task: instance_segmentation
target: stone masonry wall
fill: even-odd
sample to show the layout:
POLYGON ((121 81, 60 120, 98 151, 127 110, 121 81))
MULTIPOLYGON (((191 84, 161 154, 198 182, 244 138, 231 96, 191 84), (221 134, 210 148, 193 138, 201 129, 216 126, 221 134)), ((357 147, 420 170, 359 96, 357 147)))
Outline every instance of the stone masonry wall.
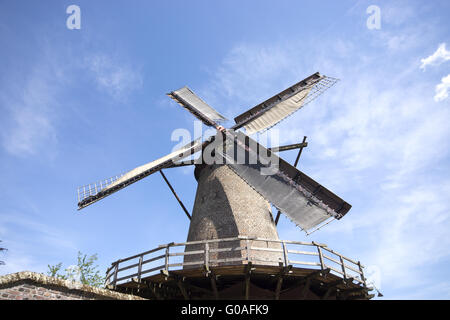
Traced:
MULTIPOLYGON (((196 168, 196 172, 198 180, 198 186, 187 241, 196 241, 216 239, 233 238, 241 236, 252 237, 275 240, 279 240, 276 226, 272 217, 271 208, 269 203, 226 165, 212 165, 210 166, 200 166, 196 168)), ((244 258, 246 251, 237 248, 245 246, 245 241, 235 241, 222 243, 211 243, 210 249, 218 249, 222 251, 210 254, 210 261, 227 259, 231 262, 210 263, 212 265, 234 265, 244 263, 235 260, 244 258), (232 252, 224 250, 232 247, 232 252)), ((253 264, 277 265, 282 261, 282 254, 277 252, 260 251, 252 250, 252 260, 253 264)), ((277 243, 255 242, 251 246, 275 249, 281 249, 281 245, 277 243)), ((203 254, 193 254, 184 256, 184 263, 192 263, 203 259, 203 254)), ((195 244, 186 247, 186 252, 204 250, 204 246, 195 244)), ((190 265, 183 268, 190 268, 190 265)))
POLYGON ((106 289, 93 287, 79 283, 55 278, 41 274, 30 272, 20 272, 0 277, 0 300, 146 300, 141 297, 120 293, 106 289))
POLYGON ((8 287, 0 289, 0 299, 5 300, 81 300, 104 299, 110 299, 112 298, 99 297, 92 293, 86 293, 81 291, 52 286, 41 285, 37 284, 30 280, 23 280, 8 287))

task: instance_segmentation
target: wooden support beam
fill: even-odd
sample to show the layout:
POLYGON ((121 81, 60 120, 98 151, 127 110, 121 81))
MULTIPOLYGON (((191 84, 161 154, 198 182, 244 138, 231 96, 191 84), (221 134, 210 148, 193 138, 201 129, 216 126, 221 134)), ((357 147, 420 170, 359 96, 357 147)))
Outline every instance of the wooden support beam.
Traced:
POLYGON ((302 143, 294 144, 282 146, 276 147, 266 148, 272 152, 281 152, 290 150, 295 149, 307 147, 308 144, 304 142, 302 143))
POLYGON ((348 282, 347 281, 343 279, 339 279, 335 281, 327 284, 325 285, 326 291, 325 295, 321 298, 324 300, 328 299, 329 295, 335 291, 339 291, 341 290, 336 287, 339 285, 344 285, 348 282))
POLYGON ((322 270, 317 270, 303 277, 292 285, 291 287, 281 291, 281 293, 283 293, 294 289, 301 285, 302 285, 307 282, 308 278, 312 280, 319 276, 320 277, 326 277, 326 275, 332 270, 329 268, 322 270))
POLYGON ((189 220, 191 220, 191 216, 182 202, 179 198, 175 191, 167 179, 162 170, 159 171, 161 175, 177 200, 185 213, 189 220))
MULTIPOLYGON (((180 290, 184 298, 187 300, 189 299, 189 295, 188 290, 191 292, 194 291, 201 292, 206 294, 211 297, 214 293, 214 292, 208 289, 203 288, 195 285, 186 280, 181 276, 173 273, 169 271, 170 272, 165 272, 165 270, 161 270, 161 273, 168 279, 175 281, 175 282, 180 290)), ((211 270, 209 274, 211 274, 211 270)))
POLYGON ((331 288, 328 288, 324 296, 322 296, 322 300, 327 300, 331 293, 338 289, 334 287, 329 287, 331 288))
POLYGON ((368 289, 364 287, 356 287, 358 288, 353 288, 340 290, 339 298, 343 300, 345 300, 349 298, 352 293, 358 293, 362 292, 365 294, 369 293, 368 292, 368 289))
MULTIPOLYGON (((307 146, 306 140, 307 136, 304 136, 303 140, 300 147, 299 152, 296 159, 294 163, 294 167, 296 167, 300 158, 303 148, 307 146)), ((275 225, 277 225, 282 211, 278 210, 277 215, 275 219, 275 225)))
POLYGON ((183 283, 186 289, 189 289, 191 292, 195 290, 196 291, 204 293, 210 296, 213 294, 212 290, 207 289, 205 288, 199 287, 189 282, 185 281, 183 281, 183 283))
POLYGON ((141 282, 139 278, 133 277, 132 279, 131 277, 131 282, 137 284, 137 292, 139 292, 141 286, 141 282))
POLYGON ((283 277, 279 277, 278 279, 276 288, 275 293, 275 300, 279 300, 280 292, 283 280, 283 277))
POLYGON ((185 300, 188 300, 189 298, 183 279, 183 277, 178 276, 178 275, 166 270, 160 270, 161 274, 164 276, 166 281, 170 280, 168 279, 174 280, 178 287, 185 300))
POLYGON ((362 294, 364 295, 351 296, 347 299, 350 300, 356 300, 360 299, 358 300, 365 299, 363 300, 367 299, 367 300, 371 299, 376 296, 373 294, 362 294))
POLYGON ((306 284, 305 282, 304 286, 301 291, 300 294, 301 299, 305 299, 306 295, 309 290, 311 283, 312 278, 308 277, 306 280, 306 284))
POLYGON ((185 300, 189 300, 189 297, 187 291, 183 282, 182 279, 178 278, 176 280, 177 285, 181 292, 185 300))
POLYGON ((217 282, 215 273, 212 270, 209 275, 211 282, 211 287, 214 294, 215 299, 217 300, 219 299, 219 295, 217 287, 217 282))
POLYGON ((292 268, 292 265, 288 265, 287 267, 282 267, 280 271, 275 277, 276 284, 275 293, 275 300, 279 300, 280 293, 284 277, 284 275, 288 274, 292 268))
POLYGON ((296 167, 300 158, 302 151, 305 146, 307 146, 306 140, 307 136, 304 136, 302 143, 302 145, 299 150, 299 152, 295 161, 294 166, 295 167, 296 167))
POLYGON ((159 292, 157 288, 157 287, 161 285, 148 280, 141 280, 141 283, 145 285, 150 293, 157 299, 155 300, 163 300, 163 298, 161 294, 159 292))
POLYGON ((212 291, 216 300, 220 299, 219 298, 219 296, 217 286, 217 278, 213 270, 210 269, 208 265, 204 265, 203 267, 205 271, 205 275, 209 278, 210 278, 211 286, 212 291))
POLYGON ((346 283, 344 279, 339 279, 335 281, 330 283, 327 283, 325 286, 326 289, 332 288, 336 288, 339 285, 344 284, 346 283))
POLYGON ((245 300, 249 300, 249 293, 250 287, 249 289, 250 283, 250 277, 252 269, 252 264, 253 263, 249 262, 248 263, 245 267, 244 274, 245 272, 245 279, 244 284, 245 282, 244 289, 244 294, 245 300))

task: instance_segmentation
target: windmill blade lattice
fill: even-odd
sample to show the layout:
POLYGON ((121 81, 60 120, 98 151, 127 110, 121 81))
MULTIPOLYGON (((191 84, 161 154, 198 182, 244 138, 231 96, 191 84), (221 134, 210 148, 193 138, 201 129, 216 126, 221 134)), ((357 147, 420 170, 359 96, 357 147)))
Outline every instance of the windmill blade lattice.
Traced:
POLYGON ((315 227, 330 218, 340 219, 350 210, 351 205, 346 202, 326 188, 321 185, 308 176, 241 132, 235 132, 233 141, 227 140, 228 146, 223 153, 221 148, 216 149, 223 157, 227 165, 248 184, 269 202, 286 215, 296 224, 306 231, 315 227), (238 157, 246 160, 240 162, 238 157))
POLYGON ((251 109, 238 116, 234 119, 236 123, 233 127, 233 129, 244 127, 248 135, 269 129, 315 99, 325 91, 336 83, 338 79, 315 73, 281 92, 251 109))
POLYGON ((182 106, 207 125, 210 126, 214 126, 216 125, 214 121, 223 121, 227 119, 220 114, 213 108, 196 95, 192 90, 186 86, 182 88, 171 92, 167 95, 170 97, 182 106))
POLYGON ((205 143, 203 143, 199 140, 195 140, 183 147, 165 156, 129 171, 119 176, 84 186, 78 188, 78 207, 81 209, 108 196, 117 191, 154 173, 155 172, 170 166, 195 153, 201 150, 205 143))

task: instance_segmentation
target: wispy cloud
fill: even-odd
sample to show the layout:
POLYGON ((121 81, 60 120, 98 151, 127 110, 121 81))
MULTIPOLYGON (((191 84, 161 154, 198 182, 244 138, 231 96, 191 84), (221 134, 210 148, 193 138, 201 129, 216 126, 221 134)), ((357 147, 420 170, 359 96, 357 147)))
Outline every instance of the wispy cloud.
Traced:
POLYGON ((38 258, 46 255, 50 264, 54 260, 61 259, 64 254, 77 252, 77 246, 67 231, 62 231, 57 228, 52 226, 41 217, 31 214, 25 214, 18 212, 11 213, 3 212, 0 215, 0 223, 3 227, 0 231, 0 238, 5 241, 2 243, 8 250, 2 259, 6 264, 0 268, 0 274, 28 270, 32 271, 45 272, 47 266, 40 263, 38 258), (62 256, 56 258, 53 256, 58 254, 62 256))
POLYGON ((3 118, 2 143, 8 153, 18 156, 26 156, 35 154, 45 146, 47 155, 53 145, 57 142, 56 132, 54 125, 54 116, 53 111, 57 103, 59 73, 54 70, 52 66, 44 62, 36 66, 25 80, 18 80, 18 82, 24 82, 24 85, 11 86, 5 88, 0 100, 6 116, 3 118))
POLYGON ((436 51, 431 55, 426 58, 422 59, 421 60, 421 64, 420 68, 424 70, 425 70, 427 66, 438 66, 446 61, 450 60, 450 51, 446 50, 446 45, 445 43, 441 43, 436 51))
POLYGON ((436 86, 436 93, 434 97, 434 100, 437 102, 447 99, 450 89, 450 74, 441 79, 441 83, 436 86))
POLYGON ((44 51, 36 63, 30 66, 30 72, 22 78, 16 79, 3 87, 0 96, 0 105, 5 115, 0 121, 2 128, 0 139, 4 148, 10 155, 25 157, 39 154, 54 157, 58 140, 58 125, 63 106, 67 106, 67 95, 74 85, 79 85, 79 72, 88 70, 99 90, 105 94, 119 101, 123 101, 136 89, 140 88, 143 82, 141 73, 122 61, 116 60, 106 54, 100 53, 82 58, 71 58, 69 63, 47 50, 44 51))
POLYGON ((230 50, 216 70, 210 70, 212 78, 212 83, 208 83, 207 89, 200 90, 199 94, 210 104, 216 107, 219 112, 226 113, 227 118, 231 119, 235 116, 242 110, 243 106, 250 106, 258 101, 261 97, 270 98, 269 93, 277 79, 282 82, 286 82, 286 79, 279 77, 279 71, 289 69, 289 53, 277 46, 269 47, 261 47, 250 44, 239 44, 230 50), (235 100, 238 100, 241 105, 236 105, 235 100))
MULTIPOLYGON (((414 59, 400 61, 397 70, 381 70, 371 66, 398 53, 391 50, 360 51, 356 42, 340 39, 324 43, 327 54, 319 44, 308 46, 306 41, 300 42, 261 44, 240 44, 230 51, 213 77, 213 86, 208 93, 219 101, 227 100, 229 105, 248 105, 250 101, 256 103, 293 83, 288 82, 309 75, 308 65, 333 76, 343 75, 342 81, 311 105, 305 107, 289 119, 279 124, 282 143, 295 143, 304 135, 308 135, 310 143, 300 163, 304 171, 318 181, 357 205, 347 217, 314 234, 318 241, 332 239, 341 242, 335 247, 354 248, 354 234, 358 234, 358 245, 365 249, 360 251, 351 249, 363 263, 380 267, 382 284, 396 290, 409 287, 428 264, 439 263, 450 256, 450 244, 446 232, 450 226, 448 196, 450 186, 446 178, 434 173, 433 169, 448 158, 450 129, 446 124, 450 111, 443 106, 430 107, 429 85, 422 82, 414 59), (309 50, 306 60, 304 50, 309 50), (351 54, 358 51, 357 57, 351 54)), ((281 236, 298 238, 298 228, 288 225, 279 230, 281 236)), ((387 33, 375 45, 383 47, 398 40, 398 36, 387 33)), ((432 279, 424 274, 422 282, 429 284, 432 279)))
POLYGON ((101 53, 92 55, 85 57, 85 65, 87 69, 91 71, 95 81, 99 89, 103 90, 118 100, 122 100, 128 96, 134 90, 141 88, 143 81, 140 72, 134 70, 135 67, 128 65, 122 61, 115 59, 108 55, 101 53))

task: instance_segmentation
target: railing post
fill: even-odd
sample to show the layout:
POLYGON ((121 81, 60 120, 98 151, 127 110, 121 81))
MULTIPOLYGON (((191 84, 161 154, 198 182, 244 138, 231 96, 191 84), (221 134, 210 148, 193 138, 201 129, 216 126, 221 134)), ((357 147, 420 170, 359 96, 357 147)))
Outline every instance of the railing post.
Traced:
POLYGON ((205 255, 204 262, 207 269, 208 271, 209 269, 209 243, 207 242, 205 242, 205 255))
POLYGON ((169 252, 170 244, 168 244, 166 248, 165 255, 165 271, 168 272, 169 258, 169 252))
POLYGON ((345 263, 343 259, 342 255, 339 255, 340 260, 343 274, 345 280, 346 278, 347 280, 347 276, 345 267, 345 263))
POLYGON ((358 263, 359 269, 361 273, 360 272, 361 279, 363 282, 365 287, 367 287, 366 282, 366 280, 364 274, 363 268, 359 260, 358 263))
POLYGON ((114 274, 113 285, 114 289, 116 289, 116 285, 118 273, 119 261, 117 261, 116 264, 114 274))
POLYGON ((283 252, 284 258, 284 266, 287 267, 289 263, 288 256, 288 252, 284 241, 282 241, 283 252))
POLYGON ((320 246, 316 244, 318 251, 321 267, 322 271, 323 270, 325 269, 325 265, 323 259, 322 251, 320 246))
POLYGON ((109 272, 111 270, 107 270, 106 273, 105 284, 105 288, 108 288, 110 284, 110 277, 111 279, 109 272))
POLYGON ((251 262, 250 253, 251 248, 250 245, 250 241, 247 237, 246 242, 246 249, 247 259, 247 263, 251 262))
POLYGON ((142 264, 143 260, 143 256, 142 254, 139 258, 138 271, 138 281, 140 284, 141 280, 142 264))

